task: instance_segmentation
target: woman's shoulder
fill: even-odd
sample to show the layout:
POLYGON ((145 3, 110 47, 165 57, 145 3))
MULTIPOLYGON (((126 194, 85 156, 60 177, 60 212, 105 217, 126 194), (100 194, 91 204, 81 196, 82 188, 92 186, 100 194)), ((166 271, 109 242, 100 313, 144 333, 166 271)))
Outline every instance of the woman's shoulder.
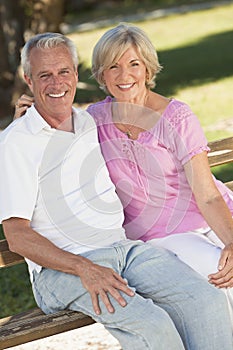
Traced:
POLYGON ((108 95, 105 99, 92 104, 87 108, 87 112, 93 117, 97 125, 101 125, 111 119, 111 106, 112 98, 109 96, 108 95))
POLYGON ((173 127, 190 117, 195 115, 188 104, 175 98, 170 98, 170 100, 167 106, 164 111, 163 116, 165 120, 169 121, 169 123, 171 123, 173 127))
POLYGON ((106 109, 107 105, 108 107, 112 101, 112 98, 109 96, 108 95, 105 99, 89 105, 87 109, 87 110, 90 114, 95 113, 98 111, 98 112, 102 110, 106 109))

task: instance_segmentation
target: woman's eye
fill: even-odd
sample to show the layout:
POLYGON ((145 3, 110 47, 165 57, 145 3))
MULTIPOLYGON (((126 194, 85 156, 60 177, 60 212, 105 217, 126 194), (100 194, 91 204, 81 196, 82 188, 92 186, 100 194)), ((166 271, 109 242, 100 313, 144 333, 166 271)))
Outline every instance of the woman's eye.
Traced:
POLYGON ((139 66, 139 62, 135 62, 131 64, 133 65, 131 66, 139 66))

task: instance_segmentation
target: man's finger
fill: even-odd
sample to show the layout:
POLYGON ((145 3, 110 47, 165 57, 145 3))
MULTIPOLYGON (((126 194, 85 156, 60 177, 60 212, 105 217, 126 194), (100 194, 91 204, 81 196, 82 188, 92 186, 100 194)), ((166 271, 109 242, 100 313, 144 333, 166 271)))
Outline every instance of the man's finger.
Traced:
POLYGON ((98 315, 102 314, 101 313, 101 308, 100 310, 98 295, 94 293, 91 296, 93 308, 95 313, 98 315))
POLYGON ((99 295, 101 298, 107 309, 109 313, 113 313, 115 310, 110 301, 108 296, 106 292, 102 291, 99 295))

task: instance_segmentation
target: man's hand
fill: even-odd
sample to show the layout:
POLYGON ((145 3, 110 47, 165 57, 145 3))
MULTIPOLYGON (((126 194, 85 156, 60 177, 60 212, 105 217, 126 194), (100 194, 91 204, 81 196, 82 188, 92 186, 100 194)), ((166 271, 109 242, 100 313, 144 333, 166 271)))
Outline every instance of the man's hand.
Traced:
POLYGON ((222 251, 218 267, 219 271, 216 273, 209 275, 209 282, 219 288, 222 288, 233 287, 233 243, 229 243, 231 244, 226 245, 224 249, 222 251))
POLYGON ((122 307, 126 306, 126 301, 121 295, 119 291, 123 292, 130 296, 134 296, 134 291, 127 286, 127 282, 117 273, 113 269, 101 266, 90 262, 85 268, 80 276, 83 285, 87 290, 90 293, 94 310, 96 314, 100 314, 101 312, 99 304, 99 297, 101 298, 107 309, 110 313, 114 313, 114 309, 109 299, 108 294, 110 294, 122 307))

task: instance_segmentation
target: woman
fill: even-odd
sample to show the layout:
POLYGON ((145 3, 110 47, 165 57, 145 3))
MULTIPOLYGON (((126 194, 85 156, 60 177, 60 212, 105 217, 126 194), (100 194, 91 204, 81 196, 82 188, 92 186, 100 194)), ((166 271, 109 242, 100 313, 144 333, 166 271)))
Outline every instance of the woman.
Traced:
MULTIPOLYGON (((155 85, 156 75, 161 69, 155 49, 145 33, 137 27, 127 24, 121 24, 107 31, 97 43, 93 51, 92 68, 93 75, 101 87, 110 95, 104 100, 88 107, 88 111, 94 118, 98 127, 99 140, 109 171, 125 209, 125 229, 129 238, 149 241, 153 244, 163 246, 173 251, 184 261, 208 279, 212 283, 221 288, 233 286, 233 193, 212 176, 208 163, 207 154, 209 149, 198 119, 186 104, 175 99, 162 96, 151 90, 155 85)), ((21 115, 32 101, 24 95, 18 102, 17 115, 21 115)))

